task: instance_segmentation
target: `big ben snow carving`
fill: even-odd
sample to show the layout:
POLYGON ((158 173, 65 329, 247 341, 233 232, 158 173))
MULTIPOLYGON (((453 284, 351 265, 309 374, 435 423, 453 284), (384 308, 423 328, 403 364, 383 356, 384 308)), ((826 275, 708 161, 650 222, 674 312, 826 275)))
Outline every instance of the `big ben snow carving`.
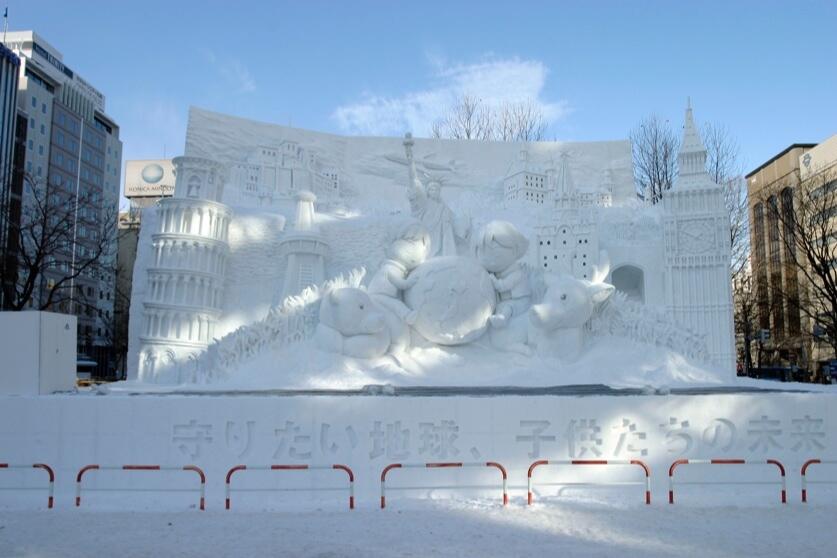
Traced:
POLYGON ((707 154, 694 122, 691 105, 686 110, 681 149, 678 157, 679 175, 676 184, 663 196, 664 222, 666 309, 677 322, 707 337, 707 348, 711 362, 726 371, 734 371, 734 357, 730 263, 729 217, 725 207, 723 187, 713 182, 705 169, 707 154))

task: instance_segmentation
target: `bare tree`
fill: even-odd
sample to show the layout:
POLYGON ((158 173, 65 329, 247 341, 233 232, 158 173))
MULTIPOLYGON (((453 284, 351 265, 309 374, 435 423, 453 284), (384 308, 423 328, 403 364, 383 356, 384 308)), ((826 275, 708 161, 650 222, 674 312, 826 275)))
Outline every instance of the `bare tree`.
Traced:
POLYGON ((514 102, 506 102, 493 109, 485 104, 481 99, 469 94, 463 94, 443 117, 433 123, 431 129, 434 138, 510 141, 540 141, 544 139, 546 128, 546 122, 543 111, 533 99, 514 102))
POLYGON ((775 287, 780 290, 784 304, 808 318, 823 340, 829 345, 833 353, 837 354, 837 255, 837 174, 833 171, 823 171, 804 177, 799 176, 798 185, 793 190, 787 189, 782 192, 775 203, 768 204, 768 215, 779 222, 779 233, 789 268, 788 272, 803 279, 805 285, 794 292, 784 288, 780 281, 775 287))
POLYGON ((759 324, 757 291, 755 279, 749 264, 742 269, 740 274, 733 281, 734 319, 734 329, 741 343, 741 350, 739 356, 739 361, 743 366, 745 371, 749 373, 753 366, 752 349, 753 342, 759 340, 759 324))
POLYGON ((545 135, 546 125, 542 109, 531 99, 517 102, 507 102, 501 105, 496 112, 493 125, 493 138, 500 141, 517 141, 521 142, 536 141, 542 141, 545 135))
POLYGON ((663 120, 655 115, 651 115, 642 120, 630 133, 630 140, 632 144, 632 151, 634 174, 640 197, 650 203, 655 204, 661 200, 665 192, 671 188, 676 178, 678 170, 677 163, 677 158, 680 142, 667 120, 663 120))
POLYGON ((116 211, 102 210, 95 193, 81 192, 76 196, 68 190, 27 173, 24 177, 24 202, 19 226, 17 230, 19 255, 16 281, 4 282, 6 301, 10 310, 22 310, 29 307, 44 310, 58 308, 67 312, 73 312, 68 303, 76 304, 90 315, 97 310, 95 303, 82 287, 93 283, 100 277, 112 272, 109 256, 116 228, 116 211))
POLYGON ((457 100, 455 105, 449 110, 445 116, 432 124, 432 135, 437 138, 480 140, 488 140, 492 138, 492 119, 491 110, 477 97, 465 93, 457 100))
POLYGON ((747 189, 740 156, 739 144, 724 125, 708 123, 702 127, 702 139, 707 152, 706 170, 714 182, 724 187, 725 204, 730 218, 730 243, 732 251, 731 272, 734 281, 741 273, 748 260, 749 254, 749 227, 747 189))

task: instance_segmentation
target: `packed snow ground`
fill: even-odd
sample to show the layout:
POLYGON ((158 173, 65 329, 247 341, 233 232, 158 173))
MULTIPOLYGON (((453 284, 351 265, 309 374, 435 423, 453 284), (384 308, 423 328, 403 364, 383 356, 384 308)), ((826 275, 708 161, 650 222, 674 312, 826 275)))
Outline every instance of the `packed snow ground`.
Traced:
POLYGON ((550 500, 527 507, 523 500, 513 500, 505 510, 493 500, 401 502, 386 510, 314 510, 306 512, 251 512, 212 510, 205 512, 98 512, 70 510, 0 512, 0 557, 177 556, 389 557, 394 556, 619 556, 623 557, 690 556, 833 556, 833 525, 837 504, 770 503, 762 505, 703 507, 681 503, 625 506, 591 502, 550 500))

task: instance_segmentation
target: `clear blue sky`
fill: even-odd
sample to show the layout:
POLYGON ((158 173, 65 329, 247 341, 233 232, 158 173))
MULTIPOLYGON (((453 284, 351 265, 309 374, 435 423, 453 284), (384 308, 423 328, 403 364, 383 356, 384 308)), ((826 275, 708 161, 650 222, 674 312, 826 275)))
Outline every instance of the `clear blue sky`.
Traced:
POLYGON ((439 2, 424 0, 389 2, 281 2, 17 0, 9 2, 10 30, 33 29, 62 52, 66 63, 107 95, 107 112, 120 123, 125 159, 151 158, 182 153, 189 104, 250 118, 333 132, 399 134, 409 127, 420 135, 451 95, 466 90, 494 101, 525 96, 537 99, 550 118, 549 136, 565 140, 623 139, 640 118, 654 112, 680 126, 686 97, 691 96, 698 120, 725 124, 739 141, 747 171, 794 142, 818 142, 837 132, 837 1, 573 2, 439 2))

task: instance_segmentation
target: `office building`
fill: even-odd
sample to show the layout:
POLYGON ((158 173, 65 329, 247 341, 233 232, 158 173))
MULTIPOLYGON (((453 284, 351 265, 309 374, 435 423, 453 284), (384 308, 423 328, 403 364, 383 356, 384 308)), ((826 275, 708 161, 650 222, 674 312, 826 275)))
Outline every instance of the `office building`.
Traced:
POLYGON ((105 111, 105 96, 64 62, 63 54, 32 30, 6 33, 6 46, 20 59, 17 104, 28 116, 24 170, 27 182, 23 194, 23 219, 38 188, 46 203, 58 208, 72 207, 72 239, 50 254, 49 268, 42 273, 36 290, 27 306, 36 309, 48 304, 50 310, 75 314, 78 318, 78 349, 97 362, 97 373, 105 375, 113 359, 111 346, 114 332, 114 300, 116 260, 116 229, 122 150, 118 125, 105 111), (50 304, 49 294, 56 285, 83 267, 78 275, 67 282, 50 304), (94 259, 94 265, 84 265, 94 259))

